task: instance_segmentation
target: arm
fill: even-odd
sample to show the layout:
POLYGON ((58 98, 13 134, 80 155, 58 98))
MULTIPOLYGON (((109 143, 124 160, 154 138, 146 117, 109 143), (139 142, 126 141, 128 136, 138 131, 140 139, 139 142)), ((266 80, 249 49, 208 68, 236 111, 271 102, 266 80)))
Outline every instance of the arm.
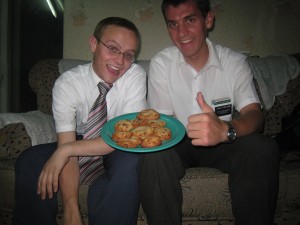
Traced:
MULTIPOLYGON (((102 138, 98 138, 86 140, 75 141, 75 132, 64 132, 58 134, 58 148, 50 158, 45 165, 41 173, 38 184, 38 193, 41 194, 41 198, 45 199, 47 194, 49 198, 53 198, 53 192, 57 192, 58 188, 58 180, 60 183, 61 190, 63 187, 62 183, 66 177, 70 177, 70 173, 74 175, 72 180, 79 178, 78 161, 77 156, 83 156, 104 155, 109 153, 115 150, 109 146, 104 142, 102 138)), ((79 180, 76 182, 79 183, 79 180)))
MULTIPOLYGON (((193 139, 192 141, 193 145, 202 146, 212 146, 227 141, 228 126, 226 122, 219 119, 210 106, 205 102, 203 98, 202 93, 198 93, 197 98, 198 103, 201 108, 203 113, 190 116, 188 120, 187 131, 188 129, 188 136, 193 139)), ((230 121, 235 128, 237 133, 237 137, 241 137, 247 135, 258 132, 262 129, 263 123, 263 116, 259 104, 255 103, 246 106, 240 111, 241 115, 239 119, 234 120, 230 121)))
POLYGON ((57 149, 47 162, 44 167, 39 178, 38 187, 38 192, 44 200, 47 194, 49 198, 53 198, 53 192, 58 192, 58 182, 62 194, 62 198, 64 205, 64 218, 65 224, 80 225, 82 224, 78 203, 79 183, 79 178, 78 155, 104 155, 114 150, 105 143, 101 138, 86 140, 76 141, 75 132, 63 132, 58 134, 58 147, 57 149))

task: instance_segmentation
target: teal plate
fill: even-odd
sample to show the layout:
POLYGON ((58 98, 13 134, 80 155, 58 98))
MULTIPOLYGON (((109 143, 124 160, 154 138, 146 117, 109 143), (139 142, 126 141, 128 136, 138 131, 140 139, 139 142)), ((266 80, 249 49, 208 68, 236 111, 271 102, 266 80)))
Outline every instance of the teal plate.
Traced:
POLYGON ((137 114, 138 113, 128 113, 130 114, 125 114, 114 118, 110 120, 103 126, 101 131, 101 135, 103 139, 106 143, 114 148, 125 151, 129 152, 142 153, 152 152, 159 151, 170 148, 171 147, 175 145, 179 142, 181 141, 185 134, 185 128, 180 121, 172 117, 167 115, 161 114, 160 119, 164 120, 167 124, 166 127, 172 130, 172 138, 166 141, 163 141, 162 145, 156 147, 150 148, 144 148, 140 147, 134 148, 125 148, 117 145, 111 138, 115 130, 114 127, 116 123, 117 122, 121 120, 132 119, 136 118, 137 114))

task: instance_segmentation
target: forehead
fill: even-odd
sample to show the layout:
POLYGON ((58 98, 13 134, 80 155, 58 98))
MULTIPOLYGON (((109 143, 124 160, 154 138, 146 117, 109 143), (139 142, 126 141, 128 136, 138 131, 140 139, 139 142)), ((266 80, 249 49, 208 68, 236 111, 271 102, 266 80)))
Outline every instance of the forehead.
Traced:
POLYGON ((192 0, 190 0, 186 2, 179 5, 180 6, 175 7, 171 5, 168 6, 165 11, 166 18, 168 21, 173 20, 175 21, 183 19, 190 16, 201 16, 201 13, 197 6, 196 2, 192 0))
POLYGON ((103 30, 102 35, 102 39, 104 39, 106 41, 113 41, 119 44, 120 45, 130 49, 136 49, 138 45, 138 39, 134 31, 130 30, 126 28, 114 25, 109 25, 103 30))
POLYGON ((109 25, 105 27, 102 32, 102 36, 112 36, 120 34, 120 35, 135 36, 135 33, 133 31, 126 28, 115 25, 109 25))

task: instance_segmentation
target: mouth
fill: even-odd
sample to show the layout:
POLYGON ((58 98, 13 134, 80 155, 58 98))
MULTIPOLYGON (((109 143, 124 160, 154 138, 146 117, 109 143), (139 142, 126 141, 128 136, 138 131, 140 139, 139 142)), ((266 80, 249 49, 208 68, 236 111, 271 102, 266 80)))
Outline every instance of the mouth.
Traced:
POLYGON ((108 65, 106 66, 109 72, 117 76, 118 75, 120 74, 120 69, 111 65, 108 65))
POLYGON ((180 43, 184 45, 189 44, 192 42, 192 39, 187 39, 185 40, 180 40, 180 43))

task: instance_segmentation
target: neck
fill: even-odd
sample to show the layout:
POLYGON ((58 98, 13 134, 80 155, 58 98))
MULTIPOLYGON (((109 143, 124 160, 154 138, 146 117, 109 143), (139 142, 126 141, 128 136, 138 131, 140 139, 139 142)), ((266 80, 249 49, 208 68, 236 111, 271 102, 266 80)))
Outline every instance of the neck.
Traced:
POLYGON ((184 57, 185 61, 192 66, 195 70, 199 72, 206 64, 208 60, 209 56, 209 51, 207 43, 198 53, 192 56, 188 57, 184 57))

